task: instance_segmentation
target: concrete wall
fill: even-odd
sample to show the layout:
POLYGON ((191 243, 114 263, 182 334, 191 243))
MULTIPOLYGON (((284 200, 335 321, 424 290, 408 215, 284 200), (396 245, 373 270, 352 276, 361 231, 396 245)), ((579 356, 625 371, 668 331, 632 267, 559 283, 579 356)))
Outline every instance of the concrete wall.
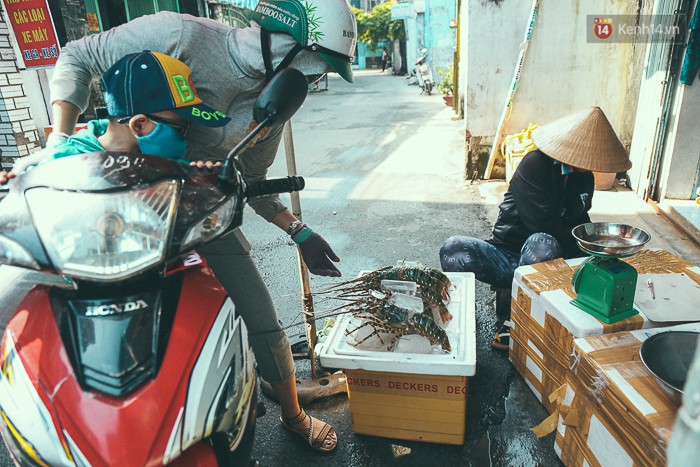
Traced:
MULTIPOLYGON (((538 15, 522 70, 510 117, 505 126, 506 134, 517 132, 532 122, 544 123, 589 106, 598 105, 603 109, 623 142, 628 145, 631 140, 640 75, 646 44, 641 45, 614 43, 587 43, 587 15, 637 14, 639 8, 645 9, 650 0, 573 0, 564 2, 540 1, 538 15)), ((466 63, 461 65, 465 103, 465 125, 471 135, 492 138, 495 134, 510 86, 519 52, 529 20, 531 2, 522 0, 463 0, 462 12, 463 37, 462 57, 466 63)))
POLYGON ((419 50, 424 46, 423 28, 424 20, 424 14, 421 13, 411 18, 404 19, 404 23, 406 32, 406 45, 407 69, 409 73, 413 70, 419 54, 419 50))
POLYGON ((16 158, 27 155, 30 151, 39 147, 39 138, 35 122, 33 121, 26 89, 20 71, 16 58, 16 53, 12 43, 11 31, 3 13, 0 17, 0 158, 3 169, 11 168, 16 158))
POLYGON ((465 128, 474 136, 487 136, 491 137, 495 134, 498 121, 511 80, 518 53, 518 48, 525 30, 530 2, 522 0, 483 1, 478 0, 462 0, 460 13, 461 37, 460 89, 464 98, 465 128))
POLYGON ((49 88, 48 84, 53 71, 52 67, 51 69, 23 70, 20 72, 27 97, 31 114, 38 131, 38 136, 43 146, 45 143, 44 128, 50 126, 50 101, 49 88))
MULTIPOLYGON (((467 80, 469 69, 469 56, 470 58, 468 35, 469 13, 468 6, 469 0, 460 0, 459 4, 458 19, 459 29, 458 31, 459 43, 457 44, 459 52, 458 63, 455 63, 455 71, 458 82, 456 92, 454 99, 459 102, 460 116, 464 118, 467 112, 465 94, 464 90, 467 89, 467 80)), ((469 135, 466 135, 468 140, 469 135)))

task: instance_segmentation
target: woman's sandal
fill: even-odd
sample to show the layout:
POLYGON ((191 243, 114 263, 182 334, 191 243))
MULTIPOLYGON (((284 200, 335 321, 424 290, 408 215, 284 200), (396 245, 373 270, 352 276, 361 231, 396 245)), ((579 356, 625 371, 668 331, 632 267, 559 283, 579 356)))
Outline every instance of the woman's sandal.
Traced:
POLYGON ((288 418, 280 416, 280 421, 283 427, 297 434, 306 440, 309 445, 315 450, 323 452, 329 452, 336 448, 337 444, 337 437, 331 425, 308 415, 302 408, 299 414, 294 417, 288 418), (292 428, 304 421, 306 417, 310 418, 309 434, 305 436, 292 428), (315 439, 313 439, 314 425, 314 421, 323 424, 321 429, 315 439))
POLYGON ((491 347, 498 350, 508 351, 510 346, 510 331, 513 325, 510 320, 505 320, 496 333, 494 337, 491 342, 491 347))

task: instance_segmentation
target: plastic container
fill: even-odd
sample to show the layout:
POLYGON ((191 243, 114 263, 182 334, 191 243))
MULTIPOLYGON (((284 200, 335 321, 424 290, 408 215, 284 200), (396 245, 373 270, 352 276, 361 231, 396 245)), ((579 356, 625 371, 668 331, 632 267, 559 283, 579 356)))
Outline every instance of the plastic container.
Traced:
POLYGON ((452 351, 425 351, 426 338, 416 335, 402 336, 392 352, 388 352, 385 348, 369 350, 354 346, 346 337, 346 333, 358 320, 346 315, 339 319, 319 352, 320 363, 327 368, 344 368, 347 378, 353 433, 401 439, 460 445, 464 443, 468 378, 476 373, 475 285, 473 273, 446 273, 453 285, 448 309, 454 318, 443 327, 450 340, 452 351))
POLYGON ((388 280, 381 280, 380 286, 382 291, 389 289, 391 292, 404 294, 409 295, 416 295, 418 287, 416 283, 410 281, 388 280))
POLYGON ((594 176, 595 190, 603 191, 612 189, 616 178, 616 173, 611 173, 593 172, 594 176))

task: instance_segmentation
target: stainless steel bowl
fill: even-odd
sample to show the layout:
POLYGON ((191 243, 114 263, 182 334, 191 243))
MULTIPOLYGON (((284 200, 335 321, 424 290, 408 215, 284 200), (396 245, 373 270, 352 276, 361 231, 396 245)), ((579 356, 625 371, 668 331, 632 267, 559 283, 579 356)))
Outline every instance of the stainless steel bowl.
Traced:
POLYGON ((647 231, 624 224, 600 222, 582 224, 572 229, 572 234, 582 250, 592 255, 624 257, 632 255, 638 252, 651 238, 647 231))
POLYGON ((657 379, 663 388, 676 402, 680 404, 688 372, 694 358, 698 337, 700 333, 688 331, 670 331, 659 333, 648 338, 642 345, 640 349, 640 356, 642 361, 647 368, 657 379))

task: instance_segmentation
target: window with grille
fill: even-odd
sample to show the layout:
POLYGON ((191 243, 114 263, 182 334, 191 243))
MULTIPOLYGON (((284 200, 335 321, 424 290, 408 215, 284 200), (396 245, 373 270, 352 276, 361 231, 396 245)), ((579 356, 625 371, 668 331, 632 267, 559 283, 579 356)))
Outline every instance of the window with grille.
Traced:
POLYGON ((127 16, 127 20, 129 21, 142 16, 155 13, 161 11, 169 11, 180 12, 179 4, 177 0, 126 0, 124 3, 126 8, 127 16))

